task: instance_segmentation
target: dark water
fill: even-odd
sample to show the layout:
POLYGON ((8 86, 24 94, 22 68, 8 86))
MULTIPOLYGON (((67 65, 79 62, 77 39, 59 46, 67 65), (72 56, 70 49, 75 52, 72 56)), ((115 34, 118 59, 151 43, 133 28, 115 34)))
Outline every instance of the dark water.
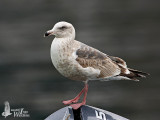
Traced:
MULTIPOLYGON (((62 20, 70 22, 75 26, 77 35, 76 39, 100 50, 110 55, 118 56, 127 61, 129 67, 145 71, 152 75, 140 81, 141 82, 123 81, 97 82, 89 82, 89 91, 87 100, 87 104, 107 110, 123 116, 133 120, 156 120, 160 119, 160 80, 158 80, 160 68, 159 60, 160 62, 160 12, 159 1, 141 0, 137 0, 111 1, 100 0, 86 1, 64 0, 39 0, 35 1, 27 0, 1 0, 0 3, 0 113, 2 113, 4 108, 4 101, 9 101, 12 109, 23 108, 29 112, 31 118, 18 118, 24 120, 42 120, 55 111, 63 107, 62 100, 66 100, 74 97, 83 87, 83 83, 72 81, 65 78, 58 73, 53 66, 50 59, 50 45, 53 37, 43 38, 44 32, 52 28, 55 23, 62 20)), ((13 116, 8 116, 6 119, 13 119, 13 116)), ((0 114, 0 119, 4 119, 1 115, 0 114)))

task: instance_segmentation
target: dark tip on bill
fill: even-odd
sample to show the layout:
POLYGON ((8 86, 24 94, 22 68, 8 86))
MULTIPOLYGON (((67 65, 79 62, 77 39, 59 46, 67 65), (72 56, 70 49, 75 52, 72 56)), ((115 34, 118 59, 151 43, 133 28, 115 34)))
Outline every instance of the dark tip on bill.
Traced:
POLYGON ((46 32, 44 35, 44 37, 49 36, 49 33, 46 32))

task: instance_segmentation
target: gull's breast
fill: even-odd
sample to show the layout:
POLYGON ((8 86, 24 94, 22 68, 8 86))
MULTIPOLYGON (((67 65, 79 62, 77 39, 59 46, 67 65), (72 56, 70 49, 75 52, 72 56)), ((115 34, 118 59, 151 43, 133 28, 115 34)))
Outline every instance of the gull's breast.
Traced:
POLYGON ((65 39, 58 40, 60 39, 54 39, 51 46, 51 56, 52 62, 56 69, 64 76, 70 79, 74 80, 85 81, 90 79, 93 78, 97 77, 97 76, 100 72, 100 71, 91 67, 87 67, 85 68, 80 65, 76 60, 77 56, 76 52, 80 47, 80 43, 74 40, 70 41, 64 40, 65 39))
POLYGON ((71 79, 76 80, 86 80, 86 78, 82 76, 80 72, 80 68, 79 64, 77 64, 75 52, 77 48, 76 44, 73 46, 72 47, 73 43, 69 43, 65 42, 62 40, 61 41, 56 39, 54 40, 53 41, 51 45, 51 59, 53 64, 58 71, 64 76, 71 79))

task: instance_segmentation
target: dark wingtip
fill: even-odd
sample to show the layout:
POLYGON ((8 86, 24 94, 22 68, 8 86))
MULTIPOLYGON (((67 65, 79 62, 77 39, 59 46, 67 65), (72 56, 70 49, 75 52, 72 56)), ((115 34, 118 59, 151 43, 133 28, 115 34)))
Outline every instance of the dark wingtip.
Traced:
POLYGON ((135 73, 140 74, 146 76, 151 74, 144 72, 137 70, 133 70, 135 69, 128 68, 129 70, 135 73))

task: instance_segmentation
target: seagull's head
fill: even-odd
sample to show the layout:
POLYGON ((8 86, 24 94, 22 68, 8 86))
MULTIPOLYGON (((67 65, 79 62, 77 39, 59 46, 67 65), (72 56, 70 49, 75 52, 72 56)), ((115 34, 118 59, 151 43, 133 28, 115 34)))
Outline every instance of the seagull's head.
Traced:
POLYGON ((71 24, 67 22, 61 21, 63 22, 60 22, 56 23, 52 29, 47 31, 44 35, 44 36, 55 35, 56 38, 73 38, 74 40, 75 36, 75 30, 72 24, 71 24))

